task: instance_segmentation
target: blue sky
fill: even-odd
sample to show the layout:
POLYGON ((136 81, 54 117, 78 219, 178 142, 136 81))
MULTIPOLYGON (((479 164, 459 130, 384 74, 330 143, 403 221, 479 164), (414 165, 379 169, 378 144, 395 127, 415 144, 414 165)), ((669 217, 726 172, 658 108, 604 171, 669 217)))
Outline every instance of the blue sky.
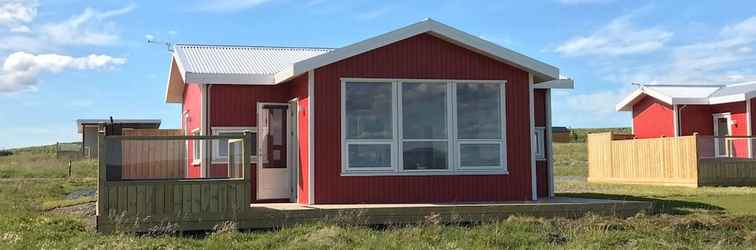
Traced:
POLYGON ((614 112, 614 104, 632 89, 631 82, 736 82, 756 79, 756 3, 748 1, 652 1, 572 0, 516 1, 355 1, 333 0, 216 0, 154 1, 0 0, 0 138, 0 149, 13 147, 79 140, 74 123, 76 118, 161 118, 165 128, 179 127, 179 105, 163 103, 170 56, 164 47, 146 44, 146 37, 176 42, 264 45, 339 47, 413 23, 429 17, 559 67, 563 74, 576 79, 575 90, 555 92, 553 107, 554 124, 575 127, 630 126, 630 114, 614 112))

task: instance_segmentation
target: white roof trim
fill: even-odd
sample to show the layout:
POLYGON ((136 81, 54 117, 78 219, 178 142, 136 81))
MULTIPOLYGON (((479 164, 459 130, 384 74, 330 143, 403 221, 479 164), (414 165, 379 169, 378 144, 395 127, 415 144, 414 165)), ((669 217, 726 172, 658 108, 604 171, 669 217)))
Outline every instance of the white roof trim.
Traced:
POLYGON ((556 79, 558 80, 553 80, 539 83, 535 84, 534 87, 536 89, 574 89, 574 80, 570 79, 556 79))
POLYGON ((284 82, 308 71, 357 55, 379 48, 416 35, 429 32, 454 41, 470 48, 498 59, 509 63, 549 79, 559 79, 559 69, 551 65, 539 61, 529 57, 454 28, 431 19, 425 20, 363 41, 362 41, 330 52, 301 61, 295 63, 280 72, 276 73, 275 78, 276 83, 284 82))
POLYGON ((615 109, 618 111, 632 111, 632 106, 640 100, 644 96, 650 96, 663 102, 670 105, 711 105, 744 101, 756 97, 756 91, 747 91, 743 93, 739 93, 721 96, 712 96, 715 94, 712 94, 706 97, 673 97, 666 95, 654 90, 652 87, 718 87, 721 88, 714 92, 715 93, 729 87, 740 86, 744 84, 722 85, 683 85, 652 85, 644 85, 630 94, 616 105, 615 109))
MULTIPOLYGON (((183 56, 177 50, 172 53, 172 61, 176 63, 182 83, 203 84, 238 84, 261 85, 275 85, 292 79, 307 72, 329 64, 379 48, 423 33, 430 33, 440 38, 534 74, 541 82, 537 88, 566 88, 570 89, 574 87, 574 80, 560 77, 558 68, 480 38, 431 19, 426 20, 356 43, 299 61, 292 63, 287 63, 275 73, 266 72, 256 73, 214 73, 208 72, 202 73, 192 72, 191 65, 187 65, 183 56)), ((166 102, 179 102, 178 98, 167 98, 170 94, 166 93, 166 102)), ((180 84, 176 81, 171 82, 171 74, 169 69, 168 90, 172 84, 180 84)))

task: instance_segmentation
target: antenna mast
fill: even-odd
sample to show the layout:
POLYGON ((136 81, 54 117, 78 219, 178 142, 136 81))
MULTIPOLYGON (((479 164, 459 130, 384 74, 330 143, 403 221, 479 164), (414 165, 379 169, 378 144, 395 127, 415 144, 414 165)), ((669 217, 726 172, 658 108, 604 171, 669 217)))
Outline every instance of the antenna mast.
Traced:
POLYGON ((151 44, 164 45, 169 52, 174 52, 174 45, 172 42, 168 41, 161 40, 155 39, 148 39, 145 41, 149 44, 151 44))

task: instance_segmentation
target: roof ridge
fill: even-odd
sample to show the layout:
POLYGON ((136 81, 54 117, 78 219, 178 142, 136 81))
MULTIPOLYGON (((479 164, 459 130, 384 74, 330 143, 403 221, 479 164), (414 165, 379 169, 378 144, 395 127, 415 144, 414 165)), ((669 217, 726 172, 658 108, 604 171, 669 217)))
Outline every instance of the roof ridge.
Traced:
POLYGON ((244 45, 222 44, 202 44, 182 43, 178 43, 174 45, 176 46, 197 47, 215 47, 238 48, 257 48, 280 49, 301 49, 324 50, 332 50, 336 48, 319 47, 299 46, 278 46, 256 45, 244 45))

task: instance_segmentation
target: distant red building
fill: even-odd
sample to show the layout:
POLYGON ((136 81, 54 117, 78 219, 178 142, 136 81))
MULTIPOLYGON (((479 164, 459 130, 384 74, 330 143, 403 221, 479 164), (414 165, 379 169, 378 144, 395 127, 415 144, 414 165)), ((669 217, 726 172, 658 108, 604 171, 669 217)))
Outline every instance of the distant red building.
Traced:
MULTIPOLYGON (((468 202, 530 200, 553 194, 550 133, 551 88, 572 88, 572 79, 561 79, 557 68, 432 20, 427 20, 338 49, 178 44, 173 52, 165 101, 182 105, 182 124, 186 134, 205 135, 253 131, 257 137, 257 149, 251 165, 254 201, 261 202, 285 199, 305 204, 362 203, 468 202)), ((228 153, 222 141, 211 145, 188 143, 187 148, 191 163, 187 166, 189 177, 225 176, 227 170, 224 161, 228 153)))
MULTIPOLYGON (((753 105, 751 101, 756 94, 756 82, 743 83, 727 85, 695 85, 673 84, 644 84, 616 106, 618 111, 632 111, 633 127, 633 134, 638 138, 648 138, 682 136, 695 134, 720 137, 733 136, 751 136, 753 132, 752 124, 753 116, 751 112, 753 105)), ((752 143, 746 139, 732 139, 731 146, 724 146, 724 139, 719 143, 723 145, 715 145, 715 156, 748 157, 752 156, 752 143), (730 147, 733 152, 727 152, 726 147, 730 147)))

